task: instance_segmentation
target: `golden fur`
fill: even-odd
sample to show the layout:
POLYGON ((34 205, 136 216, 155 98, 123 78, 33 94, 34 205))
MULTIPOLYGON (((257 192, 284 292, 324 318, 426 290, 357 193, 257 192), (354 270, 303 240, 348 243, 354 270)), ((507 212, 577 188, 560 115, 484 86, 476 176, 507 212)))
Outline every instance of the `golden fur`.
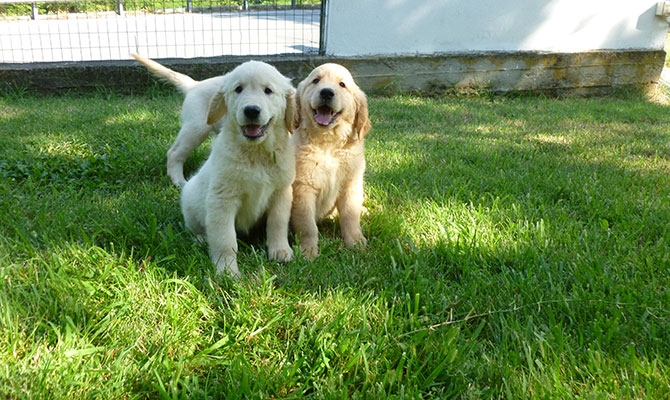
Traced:
POLYGON ((293 186, 293 204, 291 212, 291 225, 298 235, 302 252, 308 259, 318 256, 318 233, 317 222, 336 209, 339 215, 341 233, 346 246, 365 245, 366 241, 360 226, 360 218, 363 207, 363 177, 365 168, 364 147, 364 137, 371 128, 366 97, 362 90, 357 86, 348 70, 341 65, 329 63, 317 67, 297 87, 298 118, 296 122, 297 149, 296 154, 296 176, 293 186))

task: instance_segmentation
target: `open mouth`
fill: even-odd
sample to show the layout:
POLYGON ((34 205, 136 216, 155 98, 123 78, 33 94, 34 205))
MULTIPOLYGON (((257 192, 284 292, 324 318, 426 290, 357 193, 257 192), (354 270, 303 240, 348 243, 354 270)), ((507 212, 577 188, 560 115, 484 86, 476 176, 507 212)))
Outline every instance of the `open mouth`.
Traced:
POLYGON ((314 119, 319 125, 324 126, 328 126, 332 124, 337 118, 340 114, 340 112, 335 113, 331 108, 325 105, 323 105, 315 109, 312 110, 314 119))
POLYGON ((250 124, 242 126, 242 134, 248 139, 253 141, 258 139, 264 136, 268 127, 270 123, 269 121, 268 123, 264 125, 250 124))

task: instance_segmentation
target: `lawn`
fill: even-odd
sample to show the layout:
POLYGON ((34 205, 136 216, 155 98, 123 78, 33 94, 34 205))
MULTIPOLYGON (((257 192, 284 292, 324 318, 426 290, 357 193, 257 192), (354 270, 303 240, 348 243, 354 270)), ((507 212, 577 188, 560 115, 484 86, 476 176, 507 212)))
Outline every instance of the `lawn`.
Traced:
MULTIPOLYGON (((336 222, 328 221, 320 226, 321 254, 314 262, 300 257, 282 266, 267 260, 263 235, 246 238, 240 247, 241 282, 215 276, 204 245, 197 245, 184 227, 179 208, 179 193, 165 176, 165 154, 179 128, 180 95, 160 89, 146 95, 124 96, 104 92, 35 98, 16 89, 0 95, 0 398, 446 398, 670 398, 670 108, 627 92, 604 98, 547 98, 535 96, 370 97, 373 130, 367 137, 366 208, 361 225, 370 242, 365 250, 343 248, 336 222)), ((191 174, 208 154, 208 143, 189 159, 185 170, 191 174)))

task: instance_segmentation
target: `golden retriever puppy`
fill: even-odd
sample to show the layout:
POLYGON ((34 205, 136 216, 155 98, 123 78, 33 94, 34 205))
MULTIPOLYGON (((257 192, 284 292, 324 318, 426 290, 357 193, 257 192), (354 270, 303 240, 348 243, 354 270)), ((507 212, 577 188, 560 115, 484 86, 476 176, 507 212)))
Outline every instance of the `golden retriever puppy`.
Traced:
POLYGON ((182 189, 181 208, 187 228, 207 240, 210 256, 219 273, 226 271, 236 277, 240 276, 236 258, 237 248, 237 231, 247 232, 266 215, 266 228, 268 255, 271 260, 286 262, 292 259, 293 252, 288 242, 288 230, 292 198, 292 184, 295 174, 295 146, 290 131, 295 118, 295 90, 288 79, 279 73, 274 67, 262 62, 248 61, 224 76, 223 83, 211 100, 206 121, 209 125, 221 120, 222 129, 212 142, 210 155, 198 172, 186 182, 182 189))
POLYGON ((174 85, 185 95, 180 115, 181 127, 176 139, 167 153, 167 173, 174 185, 179 187, 185 183, 183 168, 184 162, 193 151, 197 147, 203 142, 210 133, 217 132, 221 129, 221 123, 216 123, 209 126, 206 121, 210 100, 223 84, 223 76, 214 77, 201 81, 197 81, 185 75, 170 69, 150 59, 131 53, 134 58, 159 78, 174 85))
POLYGON ((364 137, 371 128, 366 97, 362 90, 357 86, 348 70, 341 65, 329 63, 316 68, 299 85, 297 90, 298 118, 296 122, 296 136, 298 140, 296 155, 296 176, 293 186, 293 202, 291 214, 291 225, 298 235, 302 252, 308 259, 318 256, 318 233, 317 222, 336 209, 339 214, 339 223, 345 246, 366 245, 366 240, 360 228, 360 217, 363 207, 363 177, 365 168, 364 147, 364 137))

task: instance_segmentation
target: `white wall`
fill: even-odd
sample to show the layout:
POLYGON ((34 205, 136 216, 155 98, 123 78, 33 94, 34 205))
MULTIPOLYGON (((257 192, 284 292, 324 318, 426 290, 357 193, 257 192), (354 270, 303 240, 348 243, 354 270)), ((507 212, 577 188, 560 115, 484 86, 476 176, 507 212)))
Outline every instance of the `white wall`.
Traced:
POLYGON ((337 56, 424 54, 451 52, 496 51, 534 51, 573 52, 602 49, 631 49, 662 50, 668 25, 663 18, 655 16, 656 1, 649 0, 385 0, 328 0, 326 54, 337 56))

